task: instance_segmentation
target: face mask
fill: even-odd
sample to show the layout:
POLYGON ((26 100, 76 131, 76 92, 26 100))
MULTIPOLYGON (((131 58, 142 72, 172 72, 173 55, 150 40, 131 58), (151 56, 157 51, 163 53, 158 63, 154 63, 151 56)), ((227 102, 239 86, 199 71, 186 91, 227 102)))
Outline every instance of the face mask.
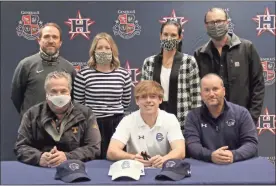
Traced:
POLYGON ((222 40, 225 35, 227 34, 228 30, 228 24, 216 24, 212 25, 208 25, 207 28, 207 33, 211 38, 216 40, 218 41, 222 40))
POLYGON ((54 54, 47 52, 49 53, 47 53, 40 48, 40 52, 39 53, 42 59, 43 59, 47 61, 57 61, 57 59, 59 56, 59 51, 57 50, 54 54))
POLYGON ((110 64, 112 60, 112 53, 100 52, 95 52, 95 59, 97 64, 102 64, 102 65, 106 64, 110 64))
POLYGON ((168 51, 171 51, 176 48, 179 42, 177 39, 164 39, 162 40, 161 41, 161 48, 162 48, 168 51))
POLYGON ((53 96, 49 96, 48 94, 48 100, 52 102, 52 104, 60 108, 64 107, 64 106, 70 102, 71 98, 69 95, 65 95, 53 96))

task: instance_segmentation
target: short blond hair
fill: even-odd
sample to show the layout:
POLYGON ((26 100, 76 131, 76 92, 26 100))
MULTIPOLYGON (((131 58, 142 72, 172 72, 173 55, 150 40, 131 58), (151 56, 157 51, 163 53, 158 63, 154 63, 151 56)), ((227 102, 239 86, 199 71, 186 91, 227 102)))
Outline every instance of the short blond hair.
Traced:
POLYGON ((88 62, 88 66, 91 68, 92 67, 96 67, 96 63, 94 55, 95 55, 95 51, 97 46, 98 41, 101 39, 106 39, 110 45, 111 47, 112 52, 112 56, 111 67, 114 67, 116 69, 120 67, 119 55, 118 48, 116 44, 111 35, 108 34, 104 32, 103 32, 96 35, 93 40, 90 48, 89 53, 90 58, 88 62))
POLYGON ((135 87, 135 93, 134 91, 135 97, 136 99, 141 96, 146 95, 157 95, 162 99, 163 99, 164 93, 164 91, 162 87, 158 82, 151 80, 142 80, 144 81, 140 81, 135 87))

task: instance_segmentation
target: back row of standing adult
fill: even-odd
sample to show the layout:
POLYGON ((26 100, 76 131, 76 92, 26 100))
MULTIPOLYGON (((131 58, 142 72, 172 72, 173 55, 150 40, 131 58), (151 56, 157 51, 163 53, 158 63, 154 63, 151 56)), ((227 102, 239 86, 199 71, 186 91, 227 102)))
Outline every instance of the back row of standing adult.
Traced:
POLYGON ((110 139, 115 131, 118 124, 124 115, 124 112, 128 107, 131 100, 131 81, 130 74, 124 69, 120 67, 120 62, 118 56, 118 49, 114 41, 111 36, 105 33, 98 33, 93 40, 89 53, 91 57, 88 62, 88 66, 77 73, 72 64, 61 56, 59 51, 62 44, 62 32, 60 27, 54 23, 49 23, 44 25, 40 31, 39 42, 40 47, 39 52, 20 61, 15 70, 12 81, 12 91, 11 98, 15 107, 20 114, 21 118, 29 108, 48 99, 44 89, 44 82, 48 73, 55 71, 64 71, 71 74, 73 82, 73 90, 71 94, 73 101, 79 102, 90 108, 96 116, 102 139, 101 143, 101 154, 99 158, 105 158, 110 139))
POLYGON ((251 41, 237 37, 237 35, 228 33, 229 18, 227 12, 219 8, 211 8, 205 15, 204 21, 207 32, 211 39, 210 41, 196 50, 194 54, 198 65, 201 78, 208 73, 214 73, 219 75, 223 80, 226 91, 226 100, 244 107, 248 109, 255 123, 257 124, 262 109, 265 92, 265 86, 263 73, 263 69, 261 64, 260 57, 251 41))
POLYGON ((100 158, 105 159, 110 140, 117 127, 129 105, 131 100, 131 80, 129 72, 121 67, 118 55, 118 48, 111 36, 106 33, 100 33, 95 36, 89 51, 90 58, 88 62, 88 66, 77 73, 74 83, 74 89, 73 93, 75 101, 90 107, 96 116, 102 139, 101 146, 101 153, 100 158))
POLYGON ((261 112, 263 103, 265 90, 263 71, 259 55, 251 41, 240 38, 233 33, 228 33, 229 18, 227 13, 222 8, 213 8, 206 12, 204 20, 206 31, 210 39, 207 43, 198 48, 194 53, 194 57, 187 54, 181 53, 182 37, 182 29, 179 23, 172 21, 167 22, 162 25, 160 34, 161 46, 161 53, 151 56, 145 59, 142 69, 142 80, 154 80, 160 83, 164 89, 164 97, 163 102, 160 107, 168 112, 176 115, 181 125, 182 131, 184 128, 184 122, 187 115, 190 110, 201 105, 200 90, 200 78, 207 74, 212 73, 218 74, 223 80, 226 90, 226 100, 239 105, 243 106, 248 109, 256 125, 261 112))

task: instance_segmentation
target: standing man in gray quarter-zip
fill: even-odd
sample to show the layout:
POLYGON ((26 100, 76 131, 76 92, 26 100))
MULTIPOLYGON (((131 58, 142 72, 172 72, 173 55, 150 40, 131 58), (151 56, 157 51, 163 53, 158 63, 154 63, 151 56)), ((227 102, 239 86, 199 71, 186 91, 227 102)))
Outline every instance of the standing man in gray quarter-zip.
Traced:
POLYGON ((55 23, 47 23, 41 28, 39 36, 39 42, 40 48, 39 52, 31 56, 27 57, 20 61, 18 65, 15 70, 12 81, 12 85, 11 98, 15 107, 20 114, 21 118, 25 112, 31 107, 45 100, 44 82, 46 77, 50 72, 57 71, 64 71, 70 74, 73 80, 76 73, 74 68, 72 64, 64 58, 60 56, 59 50, 62 44, 61 36, 62 32, 60 27, 55 23))

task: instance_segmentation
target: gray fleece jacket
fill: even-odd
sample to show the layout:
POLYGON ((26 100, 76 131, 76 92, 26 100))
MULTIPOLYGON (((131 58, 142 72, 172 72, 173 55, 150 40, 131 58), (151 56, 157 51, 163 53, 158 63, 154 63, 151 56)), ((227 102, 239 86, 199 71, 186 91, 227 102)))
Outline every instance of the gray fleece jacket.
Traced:
POLYGON ((44 88, 45 79, 47 75, 51 72, 56 71, 64 71, 71 74, 72 80, 74 79, 76 72, 72 64, 61 56, 58 57, 56 61, 50 62, 42 59, 40 53, 33 54, 35 55, 27 57, 20 61, 18 65, 15 70, 12 81, 12 85, 11 98, 15 107, 21 116, 31 107, 45 100, 46 98, 46 94, 44 88))

